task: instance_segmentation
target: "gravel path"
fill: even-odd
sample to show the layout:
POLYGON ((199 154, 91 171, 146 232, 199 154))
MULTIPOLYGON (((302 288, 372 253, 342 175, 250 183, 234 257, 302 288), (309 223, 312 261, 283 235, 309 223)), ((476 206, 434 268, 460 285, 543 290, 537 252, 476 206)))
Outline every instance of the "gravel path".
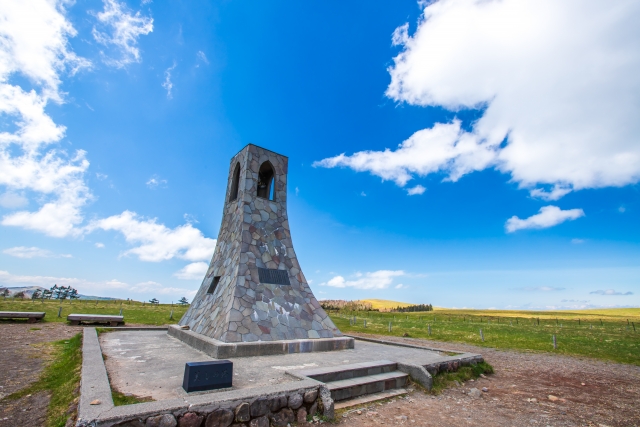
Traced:
MULTIPOLYGON (((42 353, 42 343, 70 338, 81 330, 76 327, 70 327, 61 323, 44 323, 28 324, 24 322, 0 322, 0 398, 22 389, 38 379, 43 367, 43 360, 47 355, 42 353)), ((13 401, 0 400, 0 426, 40 426, 45 425, 47 408, 49 401, 48 393, 38 393, 13 401)))
MULTIPOLYGON (((387 340, 395 340, 415 344, 483 354, 486 360, 495 367, 496 374, 446 390, 439 396, 428 395, 416 389, 405 398, 364 408, 359 415, 354 411, 339 420, 339 425, 367 427, 381 425, 431 426, 595 426, 640 426, 640 367, 541 353, 502 351, 465 345, 404 338, 379 336, 387 340), (489 391, 474 399, 465 394, 472 388, 487 387, 489 391), (556 396, 559 400, 549 400, 549 395, 556 396)), ((43 365, 40 343, 70 338, 81 329, 58 323, 33 324, 0 322, 0 397, 21 389, 37 379, 43 365)), ((11 402, 0 400, 0 426, 44 425, 49 396, 41 393, 11 402)))
POLYGON ((446 343, 425 340, 379 336, 384 339, 482 354, 495 370, 494 375, 445 390, 440 396, 430 396, 416 389, 405 398, 382 404, 374 404, 358 413, 353 411, 339 421, 341 425, 350 426, 398 425, 419 426, 539 426, 640 426, 640 367, 550 354, 496 350, 467 345, 446 343), (471 388, 484 388, 489 388, 480 398, 471 398, 466 393, 471 388), (549 395, 559 398, 550 400, 549 395))

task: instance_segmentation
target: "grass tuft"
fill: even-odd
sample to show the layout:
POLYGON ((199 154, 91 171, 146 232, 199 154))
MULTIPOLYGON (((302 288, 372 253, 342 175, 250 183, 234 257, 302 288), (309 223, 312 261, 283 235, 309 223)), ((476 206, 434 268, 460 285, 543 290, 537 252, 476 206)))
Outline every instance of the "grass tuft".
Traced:
POLYGON ((492 366, 486 362, 482 362, 474 365, 464 366, 453 372, 443 372, 436 374, 433 378, 433 386, 430 393, 436 395, 441 393, 445 389, 457 381, 459 383, 463 383, 472 379, 476 379, 482 374, 491 374, 495 371, 492 366))
POLYGON ((151 397, 140 397, 133 395, 128 394, 124 394, 116 390, 112 390, 112 395, 113 401, 115 406, 121 406, 154 401, 151 397))
POLYGON ((51 361, 44 369, 39 379, 34 383, 25 388, 6 397, 6 399, 14 400, 40 392, 46 392, 51 396, 47 412, 47 427, 64 427, 68 417, 68 410, 78 395, 82 360, 82 334, 77 334, 71 339, 58 341, 48 345, 50 350, 49 355, 51 361))

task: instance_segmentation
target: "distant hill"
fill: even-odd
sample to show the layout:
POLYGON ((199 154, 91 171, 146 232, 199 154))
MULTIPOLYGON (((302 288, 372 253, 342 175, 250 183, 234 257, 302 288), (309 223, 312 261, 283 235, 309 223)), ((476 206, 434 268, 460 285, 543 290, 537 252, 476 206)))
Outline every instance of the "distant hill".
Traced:
POLYGON ((364 299, 359 301, 366 303, 370 303, 373 309, 377 309, 382 311, 385 310, 393 309, 397 307, 407 307, 415 304, 413 304, 402 302, 388 300, 374 299, 364 299))
MULTIPOLYGON (((9 292, 9 297, 11 297, 17 293, 21 292, 25 292, 25 298, 30 299, 35 291, 38 290, 42 292, 45 288, 38 286, 32 286, 28 287, 0 287, 0 293, 6 288, 9 292)), ((79 294, 79 299, 84 300, 114 300, 118 298, 91 296, 79 294)))

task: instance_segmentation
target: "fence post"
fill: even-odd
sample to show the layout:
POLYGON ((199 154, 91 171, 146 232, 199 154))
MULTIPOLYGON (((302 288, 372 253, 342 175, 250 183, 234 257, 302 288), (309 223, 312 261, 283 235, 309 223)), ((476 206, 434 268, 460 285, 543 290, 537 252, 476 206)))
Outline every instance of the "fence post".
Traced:
POLYGON ((483 343, 484 341, 484 337, 482 329, 480 329, 480 336, 483 343))
POLYGON ((553 348, 556 349, 557 349, 557 345, 556 336, 554 333, 553 338, 553 348))
POLYGON ((63 306, 60 306, 58 312, 58 316, 56 317, 60 318, 61 317, 62 307, 63 306))
POLYGON ((170 319, 168 320, 173 320, 173 310, 171 310, 170 315, 170 319))
POLYGON ((388 332, 391 332, 392 328, 392 322, 389 322, 388 328, 388 332))
POLYGON ((634 332, 636 331, 635 327, 635 323, 633 321, 632 324, 634 332))
POLYGON ((364 328, 368 327, 367 326, 367 321, 365 318, 364 323, 364 328))
POLYGON ((119 315, 122 316, 123 314, 123 310, 121 307, 120 310, 119 315))
POLYGON ((431 336, 431 327, 432 326, 428 325, 428 335, 431 336))

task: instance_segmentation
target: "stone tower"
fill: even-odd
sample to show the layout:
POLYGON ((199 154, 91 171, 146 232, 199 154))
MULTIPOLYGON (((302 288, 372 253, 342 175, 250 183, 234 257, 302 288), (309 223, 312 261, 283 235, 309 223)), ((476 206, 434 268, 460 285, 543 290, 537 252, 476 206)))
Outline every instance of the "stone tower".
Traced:
POLYGON ((179 323, 194 332, 227 343, 305 339, 334 338, 342 335, 315 298, 302 272, 293 248, 287 214, 287 182, 288 158, 250 143, 231 159, 223 217, 214 254, 205 277, 190 307, 179 323))

